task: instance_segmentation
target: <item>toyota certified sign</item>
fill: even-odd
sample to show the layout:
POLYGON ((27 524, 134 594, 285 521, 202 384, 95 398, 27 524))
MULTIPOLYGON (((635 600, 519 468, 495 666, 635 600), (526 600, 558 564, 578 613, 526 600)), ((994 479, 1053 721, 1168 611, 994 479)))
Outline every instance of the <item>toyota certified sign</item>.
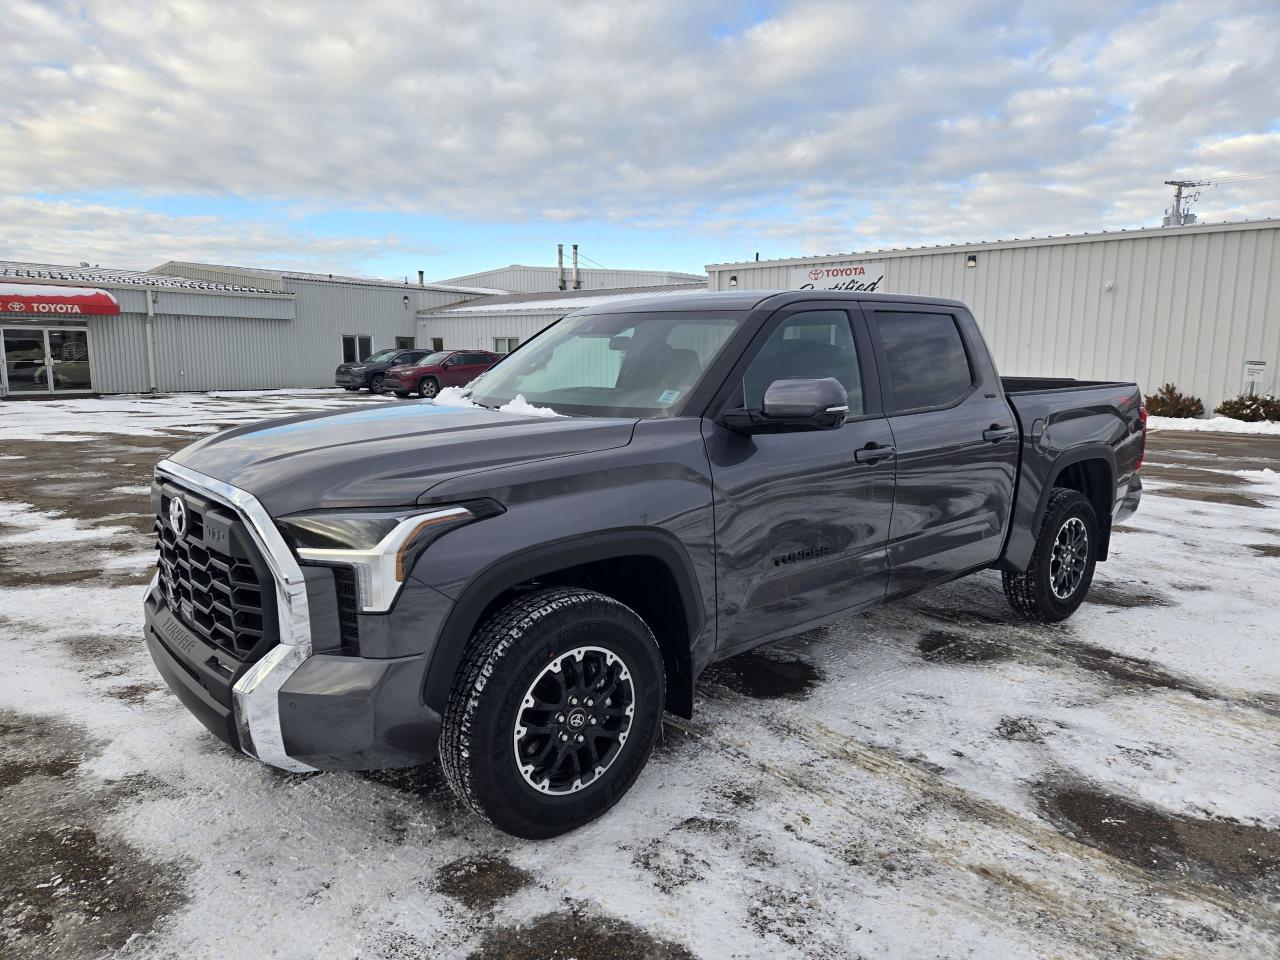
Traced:
POLYGON ((115 296, 103 289, 69 286, 0 282, 0 312, 16 314, 33 317, 66 316, 114 316, 120 313, 119 303, 115 296))
POLYGON ((792 269, 790 288, 795 289, 840 290, 868 292, 884 292, 886 286, 884 269, 878 260, 864 263, 796 267, 792 269))

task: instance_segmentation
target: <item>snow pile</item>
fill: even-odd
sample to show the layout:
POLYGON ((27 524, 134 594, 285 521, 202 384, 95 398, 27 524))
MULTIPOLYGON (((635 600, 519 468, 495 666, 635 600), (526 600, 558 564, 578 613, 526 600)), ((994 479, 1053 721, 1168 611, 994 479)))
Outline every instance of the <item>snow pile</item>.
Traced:
POLYGON ((510 413, 546 417, 560 417, 565 416, 548 407, 540 407, 528 402, 522 394, 516 394, 511 401, 499 407, 499 411, 510 413))
POLYGON ((1169 430, 1203 432, 1216 432, 1280 436, 1280 422, 1269 421, 1247 422, 1223 416, 1215 416, 1207 418, 1183 418, 1148 416, 1147 430, 1169 430))
MULTIPOLYGON (((516 394, 511 400, 497 408, 499 412, 542 417, 561 417, 566 416, 548 407, 542 407, 529 403, 522 394, 516 394)), ((451 407, 467 408, 480 406, 470 399, 471 388, 446 387, 439 392, 433 401, 437 405, 451 407)))
POLYGON ((479 406, 470 400, 470 392, 469 388, 445 387, 438 392, 431 402, 438 406, 461 407, 474 407, 479 406))

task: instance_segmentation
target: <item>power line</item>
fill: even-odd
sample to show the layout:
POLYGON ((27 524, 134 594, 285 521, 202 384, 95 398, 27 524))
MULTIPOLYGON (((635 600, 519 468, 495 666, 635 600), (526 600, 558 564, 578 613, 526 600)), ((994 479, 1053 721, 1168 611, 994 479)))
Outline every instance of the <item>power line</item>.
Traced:
POLYGON ((600 269, 609 269, 593 259, 585 255, 579 246, 578 254, 580 259, 585 260, 600 269))

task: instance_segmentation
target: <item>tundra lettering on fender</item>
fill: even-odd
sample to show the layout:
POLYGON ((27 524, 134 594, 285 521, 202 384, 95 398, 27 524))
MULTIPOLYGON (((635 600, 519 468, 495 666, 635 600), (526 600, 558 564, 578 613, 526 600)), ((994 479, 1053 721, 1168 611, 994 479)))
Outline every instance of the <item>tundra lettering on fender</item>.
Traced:
MULTIPOLYGON (((603 814, 639 780, 666 710, 689 716, 698 673, 715 661, 977 570, 998 569, 1012 607, 1034 622, 1063 620, 1085 600, 1096 563, 1106 559, 1112 526, 1138 508, 1146 410, 1133 383, 999 377, 972 315, 958 302, 847 290, 676 294, 633 299, 569 314, 471 382, 469 398, 446 405, 432 399, 239 427, 202 439, 157 465, 152 491, 159 558, 145 601, 146 642, 162 676, 195 717, 233 747, 284 769, 303 771, 409 766, 439 758, 449 783, 471 810, 518 837, 553 837, 603 814)), ((384 374, 398 394, 422 389, 423 371, 407 364, 384 374)), ((469 380, 462 356, 431 356, 431 370, 469 380)))

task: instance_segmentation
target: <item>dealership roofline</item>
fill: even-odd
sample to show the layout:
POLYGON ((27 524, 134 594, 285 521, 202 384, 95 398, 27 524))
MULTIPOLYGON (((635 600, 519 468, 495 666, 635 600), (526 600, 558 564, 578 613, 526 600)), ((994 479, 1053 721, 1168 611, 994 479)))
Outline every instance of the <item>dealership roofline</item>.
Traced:
POLYGON ((270 278, 279 282, 285 280, 391 288, 404 290, 411 289, 479 296, 507 293, 497 288, 472 287, 435 283, 419 284, 408 279, 402 281, 389 279, 280 269, 252 267, 179 260, 169 260, 157 267, 158 272, 170 267, 187 267, 270 278))
POLYGON ((293 298, 294 294, 247 286, 196 280, 177 276, 143 271, 12 261, 0 261, 0 282, 38 282, 42 284, 65 286, 89 286, 122 290, 151 290, 200 294, 284 298, 293 298))
POLYGON ((767 266, 807 265, 858 260, 869 260, 954 253, 967 253, 987 250, 1094 242, 1145 237, 1175 236, 1280 227, 1280 218, 1266 218, 1258 220, 1225 221, 1218 223, 1200 223, 1179 227, 1149 227, 1051 236, 882 249, 765 260, 752 260, 707 264, 707 272, 767 266))
POLYGON ((576 305, 597 305, 622 299, 653 297, 684 292, 704 291, 707 287, 706 279, 688 283, 571 291, 555 291, 532 294, 511 294, 487 297, 431 308, 423 308, 416 311, 419 317, 454 317, 488 313, 502 314, 519 313, 563 313, 576 308, 576 305))

